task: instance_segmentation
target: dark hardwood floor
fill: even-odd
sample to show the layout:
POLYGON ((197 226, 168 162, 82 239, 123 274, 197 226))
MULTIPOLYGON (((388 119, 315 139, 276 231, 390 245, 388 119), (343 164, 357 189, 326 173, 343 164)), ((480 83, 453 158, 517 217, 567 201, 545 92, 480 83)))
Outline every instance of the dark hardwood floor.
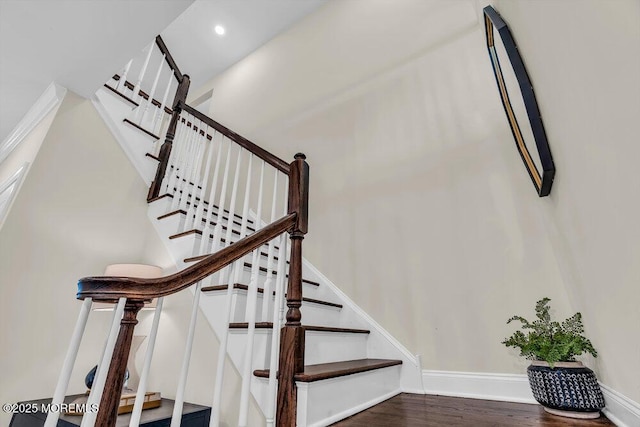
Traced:
POLYGON ((592 420, 575 420, 548 414, 538 405, 513 403, 428 395, 407 394, 403 393, 369 409, 337 423, 332 426, 347 427, 409 427, 472 426, 476 427, 487 426, 525 426, 550 427, 573 426, 577 427, 616 426, 603 415, 598 419, 592 420))

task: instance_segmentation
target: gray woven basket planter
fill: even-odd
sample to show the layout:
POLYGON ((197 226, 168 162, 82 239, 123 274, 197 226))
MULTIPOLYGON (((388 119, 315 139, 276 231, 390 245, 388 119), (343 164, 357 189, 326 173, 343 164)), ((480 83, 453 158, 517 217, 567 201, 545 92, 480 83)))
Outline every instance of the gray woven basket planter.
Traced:
POLYGON ((534 397, 544 408, 548 412, 558 415, 576 418, 596 418, 600 416, 600 410, 606 405, 596 377, 592 370, 584 366, 579 362, 557 362, 552 370, 546 362, 533 361, 527 370, 529 381, 534 397))

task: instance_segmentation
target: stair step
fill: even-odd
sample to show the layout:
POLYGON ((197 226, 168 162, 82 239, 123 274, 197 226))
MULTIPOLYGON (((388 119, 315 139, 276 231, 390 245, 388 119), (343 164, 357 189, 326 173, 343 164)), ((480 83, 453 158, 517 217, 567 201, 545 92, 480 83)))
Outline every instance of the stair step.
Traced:
MULTIPOLYGON (((120 96, 131 103, 137 106, 140 104, 130 98, 126 95, 119 92, 105 83, 104 86, 120 96)), ((148 101, 149 95, 145 92, 143 90, 139 90, 139 95, 146 101, 148 101)), ((126 80, 125 85, 129 90, 134 91, 134 85, 130 82, 126 80)), ((159 108, 161 107, 161 102, 153 98, 152 103, 153 105, 159 108)), ((164 109, 165 113, 171 115, 172 111, 169 107, 165 106, 164 109)), ((116 73, 112 78, 116 81, 120 81, 120 76, 116 73)))
POLYGON ((148 202, 149 204, 163 199, 166 198, 172 198, 174 197, 170 194, 167 193, 163 194, 162 194, 148 200, 148 202))
MULTIPOLYGON (((302 279, 302 282, 305 283, 315 286, 320 286, 320 283, 306 279, 302 279)), ((245 262, 243 267, 251 269, 252 268, 252 264, 248 262, 245 262)), ((267 268, 263 267, 259 267, 260 272, 267 273, 267 268)), ((278 273, 274 270, 271 274, 275 275, 278 273)), ((286 277, 288 278, 289 276, 287 273, 286 277)))
MULTIPOLYGON (((162 215, 157 218, 159 220, 170 217, 176 215, 188 215, 188 213, 181 209, 179 209, 162 215)), ((234 219, 233 224, 240 226, 242 226, 242 223, 234 219)), ((247 225, 247 230, 255 232, 254 228, 247 225)), ((221 219, 228 221, 228 216, 223 215, 221 219)), ((206 224, 206 218, 201 218, 201 222, 206 224)), ((218 223, 211 221, 209 223, 214 226, 218 223)), ((207 209, 204 209, 203 213, 207 213, 207 209)), ((226 230, 226 226, 222 226, 223 230, 226 230)))
MULTIPOLYGON (((206 255, 201 255, 184 259, 183 262, 188 263, 192 262, 196 262, 206 258, 213 254, 204 254, 206 255)), ((190 230, 190 231, 174 235, 170 237, 172 239, 182 237, 186 235, 193 234, 199 232, 196 230, 190 230)), ((302 278, 302 282, 315 286, 320 286, 321 283, 310 280, 302 278)), ((251 269, 252 268, 252 264, 248 262, 245 262, 243 267, 251 269)), ((260 272, 267 274, 267 268, 263 267, 260 267, 260 272)), ((277 271, 272 271, 272 275, 277 275, 277 271)), ((220 240, 224 243, 224 238, 220 240)), ((266 254, 262 253, 261 254, 266 256, 266 254)), ((200 231, 199 234, 203 234, 200 231)), ((288 274, 285 276, 288 278, 288 274)))
MULTIPOLYGON (((303 325, 303 326, 306 331, 327 332, 345 333, 366 334, 370 334, 370 330, 349 328, 329 327, 325 326, 303 325)), ((256 322, 255 327, 258 329, 273 329, 273 322, 256 322)), ((239 322, 237 323, 230 323, 229 326, 230 329, 244 329, 248 328, 248 322, 239 322)))
POLYGON ((122 121, 128 124, 150 136, 156 140, 158 140, 161 138, 157 135, 156 135, 150 131, 133 122, 127 118, 126 118, 122 121))
POLYGON ((126 95, 118 91, 114 88, 105 83, 104 86, 106 88, 117 95, 118 95, 126 101, 137 107, 138 106, 139 106, 138 102, 137 102, 130 98, 126 95))
POLYGON ((158 157, 150 153, 146 153, 145 156, 146 157, 148 157, 154 160, 159 162, 161 160, 158 157))
MULTIPOLYGON (((188 263, 192 262, 196 262, 206 258, 213 254, 203 254, 205 255, 200 255, 187 258, 184 259, 183 262, 188 263)), ((262 252, 261 250, 260 255, 264 257, 268 257, 268 253, 266 252, 262 252)), ((273 260, 277 261, 280 259, 276 256, 273 256, 273 260)), ((274 248, 277 250, 280 248, 276 247, 274 248)), ((287 264, 289 264, 289 261, 287 261, 287 264)))
MULTIPOLYGON (((304 302, 311 303, 328 306, 339 308, 343 308, 343 305, 326 301, 315 299, 303 297, 302 300, 304 302)), ((210 292, 226 290, 228 289, 228 285, 218 285, 214 286, 208 286, 201 289, 202 292, 210 292)), ((240 283, 236 283, 233 285, 233 289, 248 291, 249 286, 240 283)), ((258 288, 258 293, 264 293, 264 288, 258 288)), ((275 290, 272 294, 275 295, 275 290)))
MULTIPOLYGON (((295 375, 295 380, 301 382, 312 382, 340 377, 402 364, 402 360, 380 359, 359 359, 355 360, 328 363, 313 365, 306 365, 303 372, 295 375)), ((255 370, 254 375, 258 377, 265 378, 269 378, 269 369, 265 370, 255 370)))
MULTIPOLYGON (((186 236, 193 234, 196 234, 201 236, 203 235, 203 231, 198 229, 192 229, 179 233, 175 234, 169 237, 170 239, 174 239, 186 236)), ((240 232, 236 230, 233 229, 231 230, 232 234, 240 236, 240 232)), ((214 234, 209 234, 209 238, 214 238, 214 234)), ((223 226, 223 230, 227 230, 227 226, 223 226)), ((223 240, 221 239, 221 241, 225 241, 223 240)))
MULTIPOLYGON (((148 199, 148 203, 151 203, 166 197, 173 198, 173 194, 167 193, 163 194, 149 200, 148 199)), ((234 217, 237 218, 242 219, 242 216, 238 215, 239 214, 234 214, 234 217)), ((222 211, 228 215, 229 213, 230 212, 226 209, 222 209, 224 210, 222 211)), ((209 202, 205 200, 204 202, 203 200, 204 205, 208 206, 209 202)), ((254 220, 248 219, 248 223, 253 224, 254 220)), ((219 206, 213 205, 214 208, 219 210, 219 206)), ((188 202, 185 204, 189 205, 192 203, 188 202)), ((200 201, 200 198, 196 198, 197 201, 200 201)))

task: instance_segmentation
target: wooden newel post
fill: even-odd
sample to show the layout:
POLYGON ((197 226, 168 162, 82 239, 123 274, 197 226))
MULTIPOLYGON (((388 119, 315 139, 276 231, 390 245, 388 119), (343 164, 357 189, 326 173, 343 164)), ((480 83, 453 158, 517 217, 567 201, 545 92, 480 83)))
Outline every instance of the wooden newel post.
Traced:
POLYGON ((159 196, 161 185, 167 169, 170 155, 182 106, 185 103, 190 84, 190 80, 189 76, 185 74, 177 89, 172 106, 172 116, 166 134, 165 141, 161 147, 159 154, 159 162, 155 177, 150 186, 147 198, 148 201, 159 196))
POLYGON ((120 324, 120 328, 108 372, 102 397, 100 403, 95 426, 100 427, 111 427, 115 426, 118 414, 117 413, 124 383, 124 379, 135 325, 138 323, 137 318, 137 313, 144 305, 144 301, 135 301, 127 300, 125 307, 123 316, 120 324))
POLYGON ((290 166, 288 209, 289 213, 297 213, 297 221, 290 231, 291 249, 289 276, 287 292, 287 306, 286 323, 281 332, 280 353, 278 377, 277 426, 282 427, 288 426, 295 427, 296 417, 297 393, 294 376, 304 370, 305 331, 301 324, 301 315, 300 308, 302 300, 302 241, 308 229, 309 168, 304 154, 298 153, 290 166))

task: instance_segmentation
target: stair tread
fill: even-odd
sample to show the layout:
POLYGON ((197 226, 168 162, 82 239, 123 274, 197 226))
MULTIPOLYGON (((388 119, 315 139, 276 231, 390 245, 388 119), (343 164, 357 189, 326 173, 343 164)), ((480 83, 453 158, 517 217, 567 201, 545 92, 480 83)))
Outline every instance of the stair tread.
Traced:
MULTIPOLYGON (((199 255, 186 258, 181 261, 186 262, 195 262, 200 261, 204 259, 209 256, 214 255, 212 254, 205 254, 203 255, 199 255)), ((269 255, 268 253, 260 251, 260 255, 265 256, 263 257, 268 257, 269 255)), ((278 257, 274 255, 273 259, 274 261, 278 261, 278 257)), ((224 243, 224 239, 220 239, 223 241, 224 243)), ((289 264, 289 261, 287 261, 287 264, 289 264)), ((279 248, 275 247, 277 251, 277 249, 279 248)))
POLYGON ((159 200, 166 198, 172 198, 174 197, 170 194, 166 193, 159 195, 158 196, 147 200, 148 203, 152 203, 159 200))
MULTIPOLYGON (((303 297, 303 302, 313 303, 323 305, 339 308, 343 308, 343 305, 331 302, 315 299, 303 297)), ((208 292, 219 291, 228 289, 228 285, 217 285, 213 286, 208 286, 201 289, 202 292, 208 292)), ((236 289, 248 291, 248 285, 237 283, 236 282, 233 286, 234 289, 236 289)), ((258 288, 258 293, 264 293, 264 288, 258 288)), ((275 291, 273 293, 275 296, 275 291)))
MULTIPOLYGON (((196 262, 206 258, 213 254, 207 254, 203 255, 200 255, 187 258, 184 259, 183 262, 188 263, 192 262, 196 262)), ((260 251, 261 256, 268 257, 268 253, 260 251)), ((278 262, 278 257, 274 255, 273 259, 278 262)))
MULTIPOLYGON (((149 200, 148 199, 148 204, 166 197, 173 198, 173 194, 167 193, 163 194, 149 200)), ((236 214, 235 213, 233 217, 242 219, 241 215, 236 214)), ((223 212, 228 215, 230 213, 227 209, 223 209, 223 212)), ((208 206, 209 202, 205 200, 203 204, 208 206)), ((248 218, 248 223, 249 223, 253 224, 253 220, 249 219, 248 218)), ((215 205, 213 205, 214 208, 219 209, 219 207, 215 205)), ((189 205, 191 204, 189 201, 185 204, 189 205)), ((201 199, 197 198, 195 199, 198 201, 201 199)))
MULTIPOLYGON (((295 375, 295 380, 302 382, 311 382, 329 379, 388 367, 402 364, 402 360, 384 359, 359 359, 353 360, 304 366, 304 371, 295 375)), ((254 375, 258 377, 268 378, 270 370, 266 370, 255 370, 254 375)))
MULTIPOLYGON (((202 255, 186 258, 182 261, 187 263, 200 261, 213 254, 206 254, 202 255)), ((196 233, 197 234, 203 234, 197 230, 192 230, 171 236, 170 235, 170 239, 173 239, 196 233)), ((320 283, 310 280, 302 278, 302 282, 314 286, 320 286, 320 283)), ((252 268, 252 264, 248 262, 244 262, 244 267, 248 268, 252 268)), ((268 269, 265 267, 260 267, 260 271, 266 273, 268 269)), ((273 276, 277 274, 276 271, 272 271, 273 276)), ((286 276, 288 279, 288 274, 286 276)))
POLYGON ((125 100, 130 103, 136 106, 136 107, 139 106, 139 103, 130 98, 126 95, 118 91, 114 88, 105 83, 103 86, 108 89, 112 92, 118 95, 125 100))
MULTIPOLYGON (((104 86, 106 87, 126 100, 138 106, 139 103, 130 98, 126 95, 118 91, 114 88, 105 83, 104 86)), ((145 101, 148 101, 149 96, 147 93, 140 89, 138 93, 145 101)), ((130 82, 126 80, 125 85, 129 90, 134 91, 134 85, 130 82)), ((161 102, 155 99, 152 99, 152 104, 160 109, 161 106, 161 102)), ((165 106, 164 108, 164 112, 170 115, 174 112, 169 107, 165 106)), ((112 78, 116 81, 120 81, 120 76, 116 73, 112 78)))
MULTIPOLYGON (((208 254, 199 255, 190 257, 184 259, 183 262, 188 263, 192 262, 196 262, 208 257, 208 256, 212 255, 212 253, 208 253, 208 254)), ((261 256, 268 257, 268 253, 260 251, 261 256)), ((274 255, 272 260, 278 261, 279 259, 278 257, 274 255)), ((279 247, 275 246, 274 247, 275 250, 279 250, 279 247)), ((287 264, 289 264, 289 261, 286 261, 287 264)), ((223 238, 220 240, 224 242, 223 238)))
MULTIPOLYGON (((187 215, 188 213, 182 209, 178 209, 162 215, 157 218, 159 220, 167 218, 176 215, 187 215)), ((255 232, 254 228, 247 225, 247 230, 255 232)), ((242 224, 234 219, 233 224, 241 226, 242 224)), ((228 222, 228 216, 223 215, 222 218, 228 222)), ((213 221, 209 221, 210 224, 214 226, 218 224, 213 221)), ((202 218, 201 221, 206 224, 206 218, 202 218)), ((223 225, 222 227, 223 231, 227 229, 227 227, 223 225)), ((207 211, 205 208, 205 212, 207 211)), ((238 234, 240 233, 235 233, 238 234)))
POLYGON ((148 157, 154 160, 159 162, 161 160, 158 157, 150 153, 146 153, 145 156, 146 157, 148 157))
MULTIPOLYGON (((207 254, 205 255, 200 255, 184 259, 184 262, 193 262, 200 261, 213 254, 207 254)), ((168 238, 173 239, 197 232, 197 230, 190 230, 179 234, 175 234, 168 238)), ((320 283, 307 279, 302 279, 302 282, 311 285, 316 286, 320 286, 320 283)), ((254 266, 249 262, 245 262, 244 265, 247 268, 251 268, 254 266)), ((265 267, 260 267, 260 272, 267 273, 267 268, 265 267)), ((272 271, 271 274, 278 274, 278 271, 272 271)), ((198 233, 202 235, 202 232, 198 233)), ((286 277, 289 277, 288 273, 286 277)), ((287 260, 287 265, 289 262, 287 260)))
MULTIPOLYGON (((327 326, 303 325, 303 327, 306 331, 323 332, 351 333, 364 334, 370 334, 370 330, 351 328, 329 327, 327 326)), ((229 328, 234 329, 243 329, 248 328, 248 322, 235 322, 229 324, 229 328)), ((273 329, 273 322, 256 322, 255 327, 258 329, 273 329)))
MULTIPOLYGON (((191 230, 184 231, 180 233, 174 234, 168 238, 173 239, 185 236, 192 234, 203 235, 203 231, 198 229, 189 229, 191 230)), ((236 230, 232 229, 231 232, 232 234, 240 236, 240 232, 236 230)), ((223 225, 223 228, 225 231, 226 234, 227 227, 223 225)), ((209 234, 209 238, 214 238, 213 234, 209 234)))
POLYGON ((156 140, 160 140, 160 137, 152 132, 133 122, 127 118, 126 118, 122 121, 132 126, 150 136, 156 140))

